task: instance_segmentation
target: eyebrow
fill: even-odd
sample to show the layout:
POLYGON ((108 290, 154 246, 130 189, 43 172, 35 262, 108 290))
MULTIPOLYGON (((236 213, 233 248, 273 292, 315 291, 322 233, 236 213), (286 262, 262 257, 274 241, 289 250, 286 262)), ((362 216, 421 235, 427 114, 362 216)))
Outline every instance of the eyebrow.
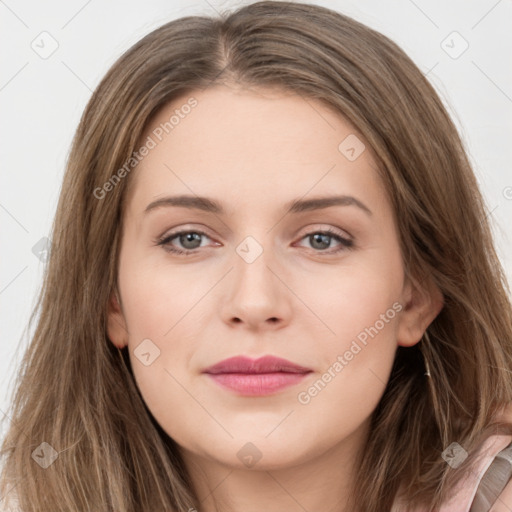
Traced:
MULTIPOLYGON (((286 211, 290 213, 299 213, 327 208, 335 206, 356 206, 370 216, 372 215, 372 211, 363 203, 355 197, 347 195, 339 195, 335 196, 319 197, 305 200, 299 199, 291 201, 285 205, 286 211)), ((173 206, 191 209, 195 209, 216 214, 224 214, 225 212, 220 203, 210 198, 190 195, 181 195, 177 196, 168 196, 157 200, 149 204, 145 210, 145 214, 156 208, 173 206)))

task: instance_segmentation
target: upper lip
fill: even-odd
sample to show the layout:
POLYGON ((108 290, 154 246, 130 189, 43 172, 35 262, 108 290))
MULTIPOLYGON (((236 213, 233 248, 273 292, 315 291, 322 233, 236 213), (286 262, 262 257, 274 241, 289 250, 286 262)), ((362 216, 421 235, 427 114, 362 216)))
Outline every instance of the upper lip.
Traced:
POLYGON ((312 371, 311 369, 298 365, 290 361, 274 356, 265 356, 255 360, 244 356, 236 356, 224 360, 204 370, 204 373, 214 374, 229 373, 235 373, 256 374, 282 372, 295 373, 306 373, 312 371))

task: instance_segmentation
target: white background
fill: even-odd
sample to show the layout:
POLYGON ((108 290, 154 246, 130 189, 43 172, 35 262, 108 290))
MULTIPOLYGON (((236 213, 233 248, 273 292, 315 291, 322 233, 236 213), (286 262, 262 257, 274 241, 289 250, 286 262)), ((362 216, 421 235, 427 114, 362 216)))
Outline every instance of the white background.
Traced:
MULTIPOLYGON (((29 341, 25 328, 41 282, 43 264, 32 252, 33 246, 50 232, 70 143, 81 114, 92 92, 108 69, 121 54, 147 33, 172 19, 190 15, 215 15, 216 11, 229 10, 252 1, 127 0, 123 1, 75 0, 32 1, 0 0, 0 54, 1 162, 0 211, 1 262, 0 273, 0 420, 7 410, 17 365, 29 341), (40 44, 43 30, 59 43, 57 50, 45 60, 30 46, 40 44)), ((490 211, 497 249, 512 286, 512 193, 506 194, 512 185, 512 29, 512 0, 449 1, 445 0, 362 0, 357 2, 341 1, 311 1, 339 11, 380 31, 398 43, 416 63, 436 88, 461 132, 490 211), (464 39, 470 47, 457 58, 452 56, 463 48, 464 39), (450 35, 456 30, 462 37, 450 35)), ((55 368, 56 379, 60 368, 55 368)))

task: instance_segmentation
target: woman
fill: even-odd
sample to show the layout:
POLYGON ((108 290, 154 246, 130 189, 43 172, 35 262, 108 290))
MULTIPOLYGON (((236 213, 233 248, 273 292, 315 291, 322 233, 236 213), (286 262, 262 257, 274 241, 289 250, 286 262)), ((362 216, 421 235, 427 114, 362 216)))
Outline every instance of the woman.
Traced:
POLYGON ((211 511, 216 510, 457 511, 508 510, 512 504, 506 456, 512 440, 511 399, 512 314, 503 272, 494 249, 483 200, 457 131, 431 85, 403 51, 386 37, 345 16, 322 7, 292 2, 258 2, 217 18, 189 17, 172 21, 143 38, 116 62, 91 97, 75 136, 54 224, 53 241, 34 338, 25 356, 6 441, 1 496, 16 495, 19 510, 211 511))

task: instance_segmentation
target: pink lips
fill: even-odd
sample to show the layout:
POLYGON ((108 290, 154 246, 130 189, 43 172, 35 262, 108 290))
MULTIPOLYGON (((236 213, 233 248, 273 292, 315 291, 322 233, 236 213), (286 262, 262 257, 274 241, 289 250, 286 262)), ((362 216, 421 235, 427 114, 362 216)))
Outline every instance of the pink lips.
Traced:
POLYGON ((272 356, 265 356, 255 360, 242 356, 238 356, 227 359, 208 368, 202 372, 207 374, 218 384, 244 395, 254 396, 271 394, 301 381, 312 370, 283 359, 272 356))

